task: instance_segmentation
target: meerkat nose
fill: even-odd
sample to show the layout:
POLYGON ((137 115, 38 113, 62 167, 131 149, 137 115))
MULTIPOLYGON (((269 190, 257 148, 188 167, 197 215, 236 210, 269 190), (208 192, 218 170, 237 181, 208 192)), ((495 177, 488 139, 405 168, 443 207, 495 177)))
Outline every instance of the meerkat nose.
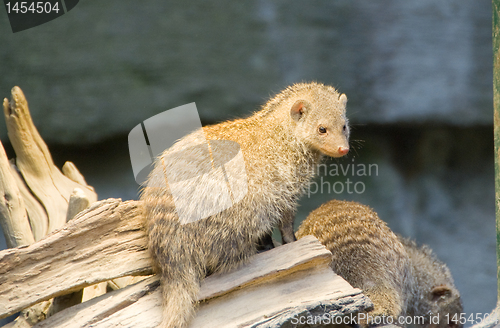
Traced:
POLYGON ((340 146, 338 149, 339 154, 343 156, 344 155, 345 155, 349 152, 349 148, 348 147, 344 147, 340 146))

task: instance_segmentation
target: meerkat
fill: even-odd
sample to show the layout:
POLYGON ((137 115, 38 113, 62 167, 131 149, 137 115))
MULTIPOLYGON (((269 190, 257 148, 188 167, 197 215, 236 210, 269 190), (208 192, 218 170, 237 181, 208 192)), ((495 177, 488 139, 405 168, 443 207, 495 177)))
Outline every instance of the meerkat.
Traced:
MULTIPOLYGON (((277 226, 281 227, 286 242, 295 240, 292 223, 298 200, 305 191, 314 175, 314 169, 324 156, 341 157, 348 153, 349 124, 346 115, 347 95, 338 93, 333 87, 317 83, 300 83, 288 87, 269 101, 250 117, 204 127, 184 137, 158 157, 141 195, 145 208, 149 246, 161 280, 163 300, 162 328, 182 328, 187 326, 193 314, 201 280, 209 273, 231 270, 257 252, 258 243, 277 226), (189 146, 202 143, 206 140, 212 153, 225 154, 229 152, 216 140, 228 140, 238 143, 243 156, 247 180, 247 192, 244 197, 232 206, 210 216, 187 223, 180 222, 178 214, 172 200, 171 185, 162 186, 160 182, 166 179, 162 171, 172 163, 189 164, 189 168, 203 167, 197 148, 189 146), (180 157, 176 155, 178 149, 185 149, 180 157)), ((194 172, 178 171, 176 180, 192 176, 194 172)), ((192 204, 191 209, 194 213, 201 204, 192 204)))
MULTIPOLYGON (((451 320, 455 314, 462 312, 462 306, 459 292, 454 285, 450 271, 445 264, 438 260, 428 246, 418 247, 413 241, 397 236, 375 212, 367 206, 354 202, 331 200, 310 213, 302 223, 297 232, 297 239, 309 235, 314 235, 334 254, 331 266, 334 271, 345 279, 354 287, 362 289, 374 304, 374 309, 362 318, 380 318, 379 322, 403 326, 436 327, 460 327, 461 325, 451 320)), ((363 326, 371 326, 374 320, 361 321, 363 326)))

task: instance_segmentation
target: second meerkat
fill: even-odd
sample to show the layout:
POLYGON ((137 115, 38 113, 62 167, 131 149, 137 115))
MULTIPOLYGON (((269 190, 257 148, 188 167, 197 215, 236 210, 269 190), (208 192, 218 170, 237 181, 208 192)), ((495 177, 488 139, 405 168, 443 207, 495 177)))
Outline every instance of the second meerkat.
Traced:
MULTIPOLYGON (((354 287, 362 289, 374 304, 374 309, 367 317, 373 318, 392 317, 385 322, 405 326, 426 327, 459 328, 463 326, 456 319, 463 311, 460 295, 454 284, 450 271, 446 265, 437 259, 428 246, 418 247, 413 241, 395 235, 383 220, 369 207, 355 202, 331 200, 310 213, 302 223, 297 232, 297 239, 309 235, 314 235, 333 255, 331 266, 334 271, 345 279, 354 287), (407 322, 408 317, 412 322, 407 322)), ((368 322, 364 322, 362 326, 373 326, 368 322)))
MULTIPOLYGON (((340 157, 348 153, 349 124, 345 114, 347 98, 344 94, 340 94, 332 87, 317 83, 299 83, 287 88, 266 103, 262 109, 250 117, 205 127, 181 139, 157 159, 147 182, 149 186, 160 185, 165 178, 163 170, 174 161, 179 166, 200 167, 204 166, 196 149, 190 146, 208 141, 212 153, 227 154, 228 150, 211 140, 228 140, 238 143, 243 155, 247 180, 247 193, 239 202, 220 212, 186 224, 181 223, 174 207, 169 187, 145 187, 141 196, 146 211, 149 246, 160 274, 164 304, 161 328, 185 328, 193 314, 200 283, 207 273, 226 271, 234 268, 256 252, 258 242, 277 225, 281 227, 285 243, 295 240, 292 224, 298 200, 307 189, 315 171, 315 165, 319 163, 323 156, 340 157), (184 149, 181 156, 176 155, 179 149, 184 149)), ((180 170, 175 178, 179 180, 192 177, 193 173, 180 170)), ((192 204, 191 210, 195 212, 200 204, 192 204)))

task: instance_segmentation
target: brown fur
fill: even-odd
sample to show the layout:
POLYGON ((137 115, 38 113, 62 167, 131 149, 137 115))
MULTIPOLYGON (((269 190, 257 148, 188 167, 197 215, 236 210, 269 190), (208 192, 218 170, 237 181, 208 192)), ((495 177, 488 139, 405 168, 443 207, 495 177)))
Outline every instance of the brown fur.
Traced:
MULTIPOLYGON (((463 312, 459 292, 455 287, 449 269, 435 257, 427 246, 418 248, 414 242, 396 236, 370 207, 353 202, 332 200, 310 213, 297 232, 297 239, 307 235, 314 235, 333 253, 332 269, 345 279, 354 287, 362 289, 374 304, 374 310, 368 314, 372 317, 381 316, 392 316, 395 324, 399 325, 398 318, 406 316, 421 316, 427 320, 416 326, 427 327, 438 327, 456 326, 451 322, 447 324, 445 314, 449 313, 451 319, 453 314, 463 312), (440 322, 436 326, 428 321, 430 313, 439 314, 440 322)), ((366 326, 370 322, 362 322, 366 326)))
MULTIPOLYGON (((212 151, 224 154, 228 151, 209 140, 230 140, 238 143, 243 154, 247 178, 248 192, 240 201, 229 208, 212 216, 186 224, 180 224, 168 187, 145 187, 141 197, 146 207, 149 241, 149 246, 159 270, 163 290, 164 308, 161 328, 185 328, 194 312, 194 305, 201 281, 207 273, 226 271, 234 268, 256 252, 258 241, 277 225, 289 225, 281 221, 291 221, 297 205, 297 201, 306 189, 314 173, 314 167, 321 159, 324 154, 336 157, 343 156, 348 148, 348 124, 345 115, 346 98, 331 87, 315 83, 294 85, 284 90, 251 117, 205 127, 183 138, 170 149, 165 151, 156 162, 148 181, 149 185, 155 185, 165 178, 162 173, 165 157, 184 147, 205 142, 203 136, 208 140, 212 151), (327 133, 319 133, 319 125, 327 128, 327 133)), ((199 154, 194 151, 185 151, 176 159, 176 163, 200 166, 200 173, 205 163, 201 163, 199 154)), ((192 176, 192 172, 179 171, 176 178, 192 176)), ((194 212, 200 204, 192 204, 194 212)))
MULTIPOLYGON (((439 323, 435 324, 428 321, 425 322, 424 326, 429 327, 462 327, 463 325, 452 319, 460 319, 460 315, 463 311, 460 294, 454 285, 450 270, 444 263, 439 260, 428 246, 417 247, 416 243, 410 239, 400 238, 401 242, 405 247, 412 264, 415 287, 414 295, 407 310, 409 316, 422 315, 432 313, 434 317, 439 315, 439 323), (446 316, 448 314, 449 321, 446 316)), ((426 315, 426 320, 430 317, 426 315)))

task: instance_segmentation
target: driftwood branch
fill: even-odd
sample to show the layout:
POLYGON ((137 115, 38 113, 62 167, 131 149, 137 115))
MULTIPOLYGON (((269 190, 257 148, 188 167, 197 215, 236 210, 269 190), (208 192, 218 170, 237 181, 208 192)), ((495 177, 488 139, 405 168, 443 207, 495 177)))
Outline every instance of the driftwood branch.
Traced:
MULTIPOLYGON (((62 327, 67 328, 88 327, 96 322, 104 320, 109 317, 133 304, 143 297, 157 290, 160 284, 157 276, 146 279, 136 284, 117 290, 111 292, 99 297, 65 310, 37 324, 35 328, 51 328, 62 327)), ((149 318, 154 322, 159 323, 159 319, 149 318)), ((147 327, 142 324, 136 328, 147 327)), ((160 316, 162 311, 156 310, 160 316)), ((157 305, 161 306, 161 299, 157 305)))
POLYGON ((39 134, 31 119, 26 98, 19 87, 14 87, 11 92, 12 98, 10 102, 5 98, 3 104, 9 138, 16 153, 16 164, 30 190, 41 203, 47 212, 48 218, 48 233, 63 226, 66 221, 67 210, 70 195, 76 187, 82 189, 91 203, 96 201, 97 197, 93 188, 81 183, 83 179, 74 166, 67 168, 68 177, 62 173, 54 164, 47 146, 39 134))
MULTIPOLYGON (((62 229, 31 245, 0 252, 0 317, 4 317, 31 305, 58 295, 62 295, 99 282, 123 276, 152 273, 152 262, 146 247, 143 210, 140 202, 110 199, 96 203, 79 214, 62 229)), ((295 316, 327 311, 338 311, 343 314, 366 310, 371 304, 368 299, 332 271, 328 265, 332 255, 312 236, 255 256, 246 264, 231 273, 213 275, 205 279, 199 295, 200 305, 191 327, 218 327, 231 326, 278 327, 291 320, 295 316)), ((161 297, 155 277, 128 287, 114 291, 62 311, 39 323, 37 327, 84 327, 90 323, 95 327, 115 327, 119 323, 124 327, 154 327, 161 321, 161 297)))
MULTIPOLYGON (((208 277, 202 285, 199 297, 200 304, 190 327, 281 327, 285 325, 292 327, 301 326, 293 324, 293 317, 328 314, 335 315, 346 315, 370 309, 372 304, 358 289, 354 289, 340 277, 334 274, 328 266, 330 256, 314 237, 306 237, 295 243, 278 248, 253 257, 249 263, 226 275, 216 275, 208 277), (301 257, 285 265, 286 259, 291 254, 301 257), (271 261, 279 261, 279 265, 273 266, 271 261)), ((91 326, 95 328, 116 327, 129 327, 154 328, 160 323, 162 312, 158 278, 154 276, 131 286, 117 290, 60 312, 35 326, 37 328, 78 328, 91 326)))
MULTIPOLYGON (((0 221, 8 246, 13 247, 30 244, 43 238, 47 233, 63 226, 68 218, 72 218, 91 203, 97 200, 97 196, 92 187, 88 186, 84 178, 73 163, 67 161, 63 168, 63 175, 53 163, 49 150, 33 124, 25 97, 20 88, 14 87, 11 92, 12 98, 10 102, 5 98, 3 104, 9 138, 17 155, 16 160, 7 165, 7 157, 0 143, 0 193, 4 196, 0 201, 0 221), (70 193, 80 190, 80 193, 71 198, 70 193)), ((24 322, 30 322, 30 326, 36 318, 42 318, 46 316, 46 306, 29 309, 20 315, 16 323, 22 326, 24 322)), ((57 311, 58 305, 67 306, 72 303, 65 300, 58 300, 50 310, 57 311)))
POLYGON ((146 236, 143 230, 143 220, 142 209, 138 202, 131 201, 123 203, 119 200, 110 199, 96 203, 68 223, 64 228, 36 243, 26 247, 21 247, 0 251, 0 318, 10 315, 33 304, 101 282, 121 276, 151 273, 151 265, 150 258, 146 250, 146 236))

